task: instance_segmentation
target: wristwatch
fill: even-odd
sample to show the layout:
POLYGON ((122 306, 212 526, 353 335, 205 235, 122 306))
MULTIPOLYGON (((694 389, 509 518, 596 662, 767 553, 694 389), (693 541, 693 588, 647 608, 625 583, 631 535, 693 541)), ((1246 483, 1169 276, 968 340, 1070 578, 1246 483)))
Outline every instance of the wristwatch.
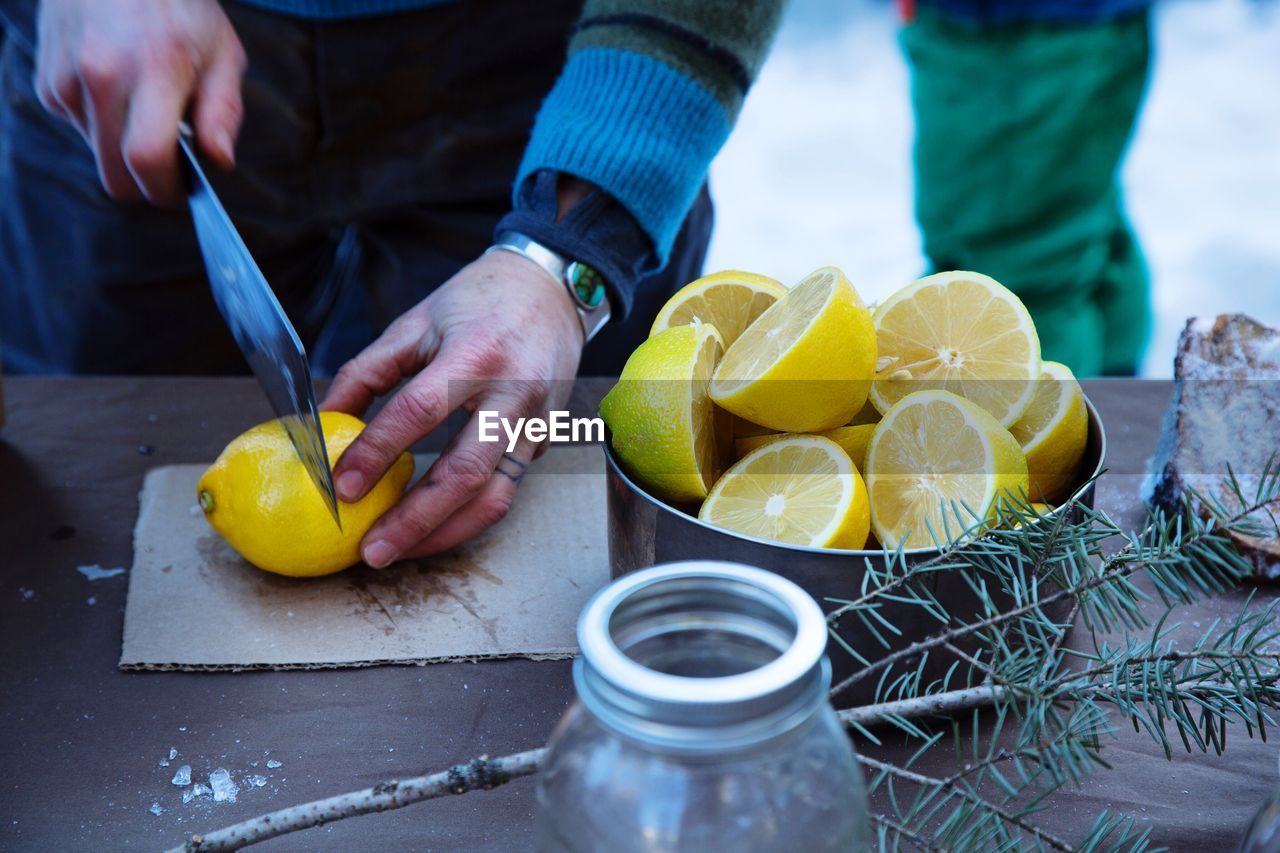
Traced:
POLYGON ((577 311, 584 334, 584 343, 593 339, 610 319, 611 310, 603 277, 593 268, 582 262, 566 258, 524 234, 513 231, 505 231, 497 235, 496 241, 486 252, 505 250, 521 255, 535 263, 564 285, 577 311))

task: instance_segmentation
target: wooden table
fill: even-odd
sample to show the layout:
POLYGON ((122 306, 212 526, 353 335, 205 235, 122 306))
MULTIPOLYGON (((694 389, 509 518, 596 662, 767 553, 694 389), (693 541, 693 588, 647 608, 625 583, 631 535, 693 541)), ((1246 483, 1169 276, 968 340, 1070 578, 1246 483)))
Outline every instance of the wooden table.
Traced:
MULTIPOLYGON (((129 567, 138 493, 145 470, 163 464, 209 462, 241 430, 271 415, 258 388, 248 379, 5 378, 9 421, 0 432, 0 821, 0 850, 153 849, 279 807, 448 766, 479 754, 499 755, 543 744, 572 694, 569 662, 503 661, 345 670, 229 673, 124 673, 117 669, 127 577, 89 581, 76 566, 129 567), (184 806, 170 780, 177 765, 190 764, 198 774, 222 765, 239 774, 267 757, 281 762, 265 788, 243 788, 236 803, 215 803, 206 796, 184 806), (180 755, 168 768, 158 765, 173 746, 180 755)), ((1149 737, 1127 732, 1105 750, 1116 770, 1099 773, 1084 789, 1061 792, 1038 821, 1063 836, 1076 837, 1102 808, 1127 811, 1156 827, 1154 842, 1180 850, 1230 849, 1257 806, 1277 783, 1277 750, 1236 732, 1224 756, 1177 754, 1167 762, 1149 737)), ((533 782, 523 779, 494 791, 429 802, 401 811, 349 820, 263 844, 263 850, 431 850, 528 849, 533 808, 533 782)), ((1108 428, 1110 468, 1099 494, 1099 506, 1130 525, 1142 519, 1138 493, 1169 393, 1168 383, 1114 380, 1086 385, 1108 428)), ((1179 611, 1187 633, 1238 606, 1242 593, 1179 611)))

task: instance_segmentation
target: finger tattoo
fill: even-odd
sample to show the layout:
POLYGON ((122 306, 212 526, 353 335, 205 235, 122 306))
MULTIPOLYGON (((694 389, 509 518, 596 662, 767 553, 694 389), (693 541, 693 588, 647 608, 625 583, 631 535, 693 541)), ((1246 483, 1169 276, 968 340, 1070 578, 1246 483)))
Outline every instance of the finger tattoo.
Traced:
POLYGON ((508 453, 503 453, 495 470, 499 474, 518 484, 524 476, 528 466, 508 453))

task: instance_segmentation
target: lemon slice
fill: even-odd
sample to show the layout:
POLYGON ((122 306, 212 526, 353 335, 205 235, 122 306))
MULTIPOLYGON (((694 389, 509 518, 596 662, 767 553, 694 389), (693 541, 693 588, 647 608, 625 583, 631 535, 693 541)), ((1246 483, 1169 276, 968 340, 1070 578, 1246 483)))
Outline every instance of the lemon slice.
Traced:
POLYGON ((921 548, 949 542, 983 520, 995 518, 998 500, 1007 492, 1021 498, 1028 486, 1027 462, 1016 440, 992 415, 974 403, 944 390, 927 390, 908 395, 889 410, 875 430, 867 454, 866 467, 872 529, 885 548, 921 548))
POLYGON ((895 293, 878 307, 874 316, 879 356, 877 377, 869 395, 874 406, 883 413, 910 393, 931 388, 941 388, 976 402, 1005 426, 1014 424, 1030 402, 1040 371, 1040 343, 1031 317, 1017 296, 990 277, 973 272, 959 271, 930 275, 895 293))
POLYGON ((719 479, 699 512, 700 519, 714 525, 767 540, 816 547, 859 549, 865 545, 869 529, 869 513, 866 486, 847 454, 835 443, 822 437, 797 435, 778 437, 740 460, 719 479))
POLYGON ((683 287, 669 299, 657 315, 650 332, 651 336, 674 326, 705 323, 715 326, 727 346, 731 345, 752 322, 787 293, 786 288, 771 278, 743 271, 729 270, 702 277, 683 287))
POLYGON ((845 425, 864 405, 876 362, 875 334, 871 316, 854 288, 839 270, 828 266, 809 275, 751 324, 727 350, 716 371, 710 391, 716 404, 751 422, 785 432, 813 432, 845 425))
POLYGON ((612 432, 612 446, 623 464, 641 485, 663 500, 679 503, 702 501, 723 469, 728 439, 728 415, 717 410, 707 394, 713 369, 725 348, 714 325, 676 326, 646 340, 629 356, 618 382, 602 401, 599 411, 612 432))
POLYGON ((1047 361, 1042 364, 1042 375, 1030 404, 1010 431, 1019 442, 1026 456, 1030 481, 1029 495, 1033 499, 1056 503, 1069 496, 1077 478, 1086 447, 1088 431, 1088 417, 1082 391, 1070 369, 1064 364, 1047 361))

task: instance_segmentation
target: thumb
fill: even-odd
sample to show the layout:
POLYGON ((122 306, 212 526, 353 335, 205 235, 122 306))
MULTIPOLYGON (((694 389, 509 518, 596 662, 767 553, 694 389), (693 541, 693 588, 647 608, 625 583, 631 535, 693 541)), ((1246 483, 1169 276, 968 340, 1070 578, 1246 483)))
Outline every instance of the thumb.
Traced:
POLYGON ((194 117, 196 136, 202 152, 221 168, 229 170, 234 166, 235 156, 234 149, 243 117, 242 80, 247 62, 244 52, 235 38, 217 51, 201 78, 195 98, 194 117))

